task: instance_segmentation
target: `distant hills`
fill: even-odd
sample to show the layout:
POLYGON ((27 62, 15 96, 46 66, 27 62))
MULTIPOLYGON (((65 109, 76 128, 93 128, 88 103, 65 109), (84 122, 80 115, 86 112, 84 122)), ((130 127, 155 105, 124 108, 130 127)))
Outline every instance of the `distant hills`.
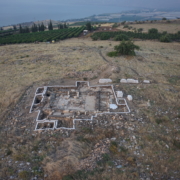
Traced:
MULTIPOLYGON (((180 17, 180 10, 166 10, 148 9, 142 9, 140 10, 135 10, 127 11, 119 13, 106 13, 97 15, 93 15, 88 17, 77 19, 69 19, 63 22, 69 22, 69 23, 86 21, 99 22, 114 22, 131 21, 135 21, 154 20, 159 20, 163 18, 170 19, 179 19, 180 17)), ((46 26, 48 26, 50 19, 47 20, 26 22, 21 23, 22 28, 24 26, 32 27, 33 23, 37 24, 41 24, 42 23, 46 26)), ((63 21, 59 21, 51 20, 54 27, 55 26, 63 21)), ((13 28, 13 26, 7 26, 3 29, 13 28)), ((18 25, 20 24, 15 24, 18 25)))
POLYGON ((158 10, 154 9, 154 10, 147 9, 144 9, 140 10, 134 10, 118 13, 107 13, 98 15, 94 15, 89 17, 78 19, 72 19, 66 20, 71 22, 84 21, 90 21, 97 22, 101 21, 106 22, 115 22, 130 21, 134 21, 155 20, 159 20, 163 18, 172 19, 180 18, 180 11, 166 11, 158 10))

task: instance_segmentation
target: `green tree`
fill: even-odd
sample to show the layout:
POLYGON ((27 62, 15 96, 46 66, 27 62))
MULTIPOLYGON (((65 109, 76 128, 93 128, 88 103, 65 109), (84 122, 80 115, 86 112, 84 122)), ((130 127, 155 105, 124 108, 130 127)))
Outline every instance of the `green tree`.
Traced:
POLYGON ((131 41, 129 40, 130 41, 125 41, 123 40, 120 44, 114 47, 114 48, 116 51, 117 52, 122 55, 135 55, 135 50, 134 52, 135 49, 139 50, 140 48, 140 47, 136 45, 131 41))
POLYGON ((65 27, 63 28, 67 28, 67 24, 65 22, 63 26, 65 27))
POLYGON ((45 29, 45 27, 42 21, 40 28, 41 31, 44 31, 45 29))
POLYGON ((26 26, 24 30, 23 29, 24 32, 22 33, 30 33, 29 27, 26 26))
POLYGON ((127 22, 125 21, 121 22, 121 24, 123 25, 127 22))
POLYGON ((123 34, 121 34, 116 36, 115 36, 114 40, 116 41, 129 40, 129 37, 123 34))
POLYGON ((100 36, 100 40, 106 40, 110 39, 110 34, 108 33, 102 33, 100 36))
POLYGON ((41 31, 41 27, 39 23, 38 26, 38 31, 41 31))
POLYGON ((37 32, 38 30, 38 26, 35 24, 33 24, 31 28, 32 33, 33 32, 37 32))
POLYGON ((86 25, 86 29, 90 31, 92 30, 92 27, 90 22, 87 22, 86 25))
POLYGON ((17 30, 16 26, 14 25, 13 24, 13 29, 16 30, 17 30))
POLYGON ((23 33, 23 30, 21 24, 19 27, 19 33, 23 33))
POLYGON ((160 39, 161 42, 170 42, 170 38, 168 34, 161 36, 160 39))
POLYGON ((143 30, 143 28, 139 28, 138 31, 138 33, 141 33, 143 30))
POLYGON ((53 30, 53 26, 51 20, 50 21, 49 25, 48 23, 48 28, 49 30, 53 30))
POLYGON ((158 32, 159 31, 155 28, 152 28, 148 30, 148 33, 151 34, 157 34, 158 32))

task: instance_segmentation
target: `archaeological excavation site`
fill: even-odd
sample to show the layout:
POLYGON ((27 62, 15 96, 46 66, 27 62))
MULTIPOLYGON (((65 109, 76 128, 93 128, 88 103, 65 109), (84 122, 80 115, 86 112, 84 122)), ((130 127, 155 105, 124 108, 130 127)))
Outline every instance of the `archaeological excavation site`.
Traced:
POLYGON ((59 86, 61 85, 54 86, 50 86, 38 87, 35 93, 35 95, 30 109, 30 113, 37 112, 35 131, 39 130, 68 129, 76 129, 80 121, 91 121, 99 115, 106 114, 122 114, 131 112, 125 98, 123 98, 123 93, 120 89, 118 90, 114 89, 113 85, 101 85, 91 86, 88 81, 77 81, 74 86, 59 86))

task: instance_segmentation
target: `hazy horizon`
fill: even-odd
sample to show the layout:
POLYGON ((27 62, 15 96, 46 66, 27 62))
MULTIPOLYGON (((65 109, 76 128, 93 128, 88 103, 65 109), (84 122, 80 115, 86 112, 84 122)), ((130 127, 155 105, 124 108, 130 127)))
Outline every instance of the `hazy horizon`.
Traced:
POLYGON ((82 0, 67 0, 66 2, 59 0, 53 0, 49 1, 45 0, 33 0, 29 1, 25 0, 9 0, 3 1, 1 0, 0 13, 0 26, 3 26, 25 22, 35 21, 48 19, 59 20, 63 20, 81 18, 87 17, 95 14, 110 13, 118 13, 123 11, 136 9, 139 8, 175 8, 180 7, 180 1, 176 0, 161 0, 157 1, 153 0, 146 2, 143 0, 97 0, 99 1, 91 0, 90 2, 86 2, 82 0))

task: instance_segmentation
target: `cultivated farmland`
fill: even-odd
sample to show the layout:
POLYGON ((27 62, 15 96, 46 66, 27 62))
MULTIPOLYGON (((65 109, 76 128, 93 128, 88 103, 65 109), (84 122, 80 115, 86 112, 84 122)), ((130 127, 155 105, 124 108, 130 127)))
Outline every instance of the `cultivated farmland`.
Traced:
POLYGON ((24 43, 29 43, 37 41, 39 42, 43 42, 55 40, 63 40, 67 38, 70 38, 79 36, 84 29, 85 27, 84 26, 80 27, 79 27, 64 29, 49 31, 47 31, 31 33, 16 34, 8 36, 7 36, 0 38, 0 44, 7 44, 24 43))

